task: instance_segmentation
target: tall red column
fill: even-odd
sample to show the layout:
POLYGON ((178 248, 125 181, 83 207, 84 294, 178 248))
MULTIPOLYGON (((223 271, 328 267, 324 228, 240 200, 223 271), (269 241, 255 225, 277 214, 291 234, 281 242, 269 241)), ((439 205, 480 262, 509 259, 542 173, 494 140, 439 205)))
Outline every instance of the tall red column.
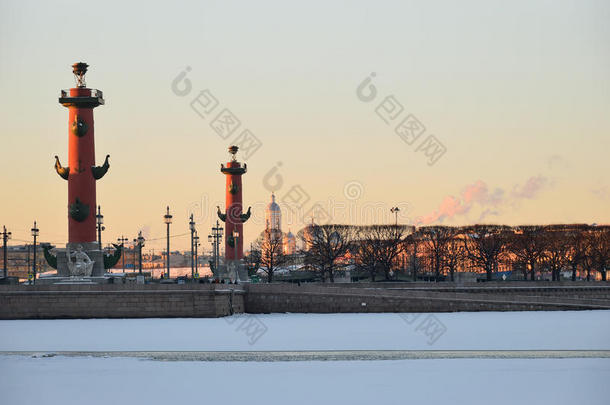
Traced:
POLYGON ((107 156, 103 166, 95 166, 94 127, 93 108, 104 104, 102 92, 98 90, 87 88, 84 78, 88 65, 84 63, 75 63, 73 67, 73 72, 76 78, 77 86, 68 90, 63 90, 58 102, 69 109, 68 132, 69 143, 68 160, 68 167, 62 167, 57 156, 55 167, 59 175, 68 181, 68 223, 69 243, 90 243, 96 241, 96 180, 100 179, 107 172, 109 165, 107 156))
POLYGON ((94 127, 93 108, 105 104, 101 90, 86 88, 85 80, 88 64, 80 62, 72 65, 73 71, 76 81, 76 87, 66 90, 61 90, 60 103, 69 110, 68 127, 68 166, 62 167, 59 157, 55 155, 55 169, 59 176, 68 181, 68 242, 65 249, 55 248, 55 254, 51 253, 48 245, 44 250, 45 257, 50 266, 56 269, 59 277, 71 277, 71 281, 85 277, 89 278, 96 277, 102 280, 106 270, 117 264, 122 252, 122 247, 116 244, 114 255, 105 254, 96 240, 96 181, 102 178, 109 169, 109 155, 107 155, 102 166, 95 166, 94 127))
POLYGON ((226 167, 221 164, 221 172, 226 175, 226 211, 223 215, 218 209, 218 217, 225 222, 225 263, 227 264, 231 261, 243 259, 243 224, 250 216, 250 209, 249 207, 247 213, 243 214, 242 187, 242 180, 241 176, 247 171, 247 165, 237 161, 235 156, 238 150, 238 146, 230 146, 229 151, 232 155, 232 160, 226 163, 226 167), (234 234, 235 230, 238 233, 237 242, 235 241, 234 234))

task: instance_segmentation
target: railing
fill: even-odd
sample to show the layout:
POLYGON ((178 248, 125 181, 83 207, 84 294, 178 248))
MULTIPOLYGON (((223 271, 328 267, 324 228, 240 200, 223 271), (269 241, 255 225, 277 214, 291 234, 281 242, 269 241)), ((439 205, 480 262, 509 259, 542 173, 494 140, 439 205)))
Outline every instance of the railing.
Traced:
MULTIPOLYGON (((90 97, 97 98, 102 98, 103 100, 103 93, 101 90, 95 89, 89 89, 91 93, 90 97)), ((63 98, 67 98, 74 97, 70 95, 70 89, 62 89, 60 93, 60 97, 63 98)), ((78 97, 83 97, 81 96, 75 96, 78 97)))

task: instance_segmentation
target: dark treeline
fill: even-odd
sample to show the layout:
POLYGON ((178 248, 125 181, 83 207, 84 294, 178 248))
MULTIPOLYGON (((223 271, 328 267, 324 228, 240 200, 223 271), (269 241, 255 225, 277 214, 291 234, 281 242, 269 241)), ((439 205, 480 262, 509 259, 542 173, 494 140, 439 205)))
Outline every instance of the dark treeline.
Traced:
POLYGON ((408 271, 415 281, 418 276, 425 274, 435 280, 448 279, 453 281, 457 272, 466 271, 484 273, 487 280, 492 280, 493 274, 501 269, 521 272, 523 279, 535 280, 544 273, 550 273, 552 280, 560 280, 561 271, 571 271, 571 280, 576 280, 579 273, 588 280, 594 280, 597 272, 605 282, 610 250, 610 226, 575 224, 510 226, 500 225, 475 225, 458 227, 444 226, 428 226, 418 227, 398 225, 355 226, 330 224, 321 226, 313 224, 301 230, 298 236, 304 245, 298 255, 304 267, 319 272, 323 280, 334 281, 335 272, 348 267, 368 274, 371 280, 382 279, 391 280, 397 271, 408 271))

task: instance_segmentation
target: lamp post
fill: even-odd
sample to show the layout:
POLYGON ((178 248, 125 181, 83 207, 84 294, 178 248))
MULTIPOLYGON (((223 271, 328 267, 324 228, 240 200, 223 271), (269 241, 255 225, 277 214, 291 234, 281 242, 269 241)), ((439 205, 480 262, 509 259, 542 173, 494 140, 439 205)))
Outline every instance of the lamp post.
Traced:
POLYGON ((212 234, 208 235, 208 239, 212 244, 213 248, 214 266, 214 270, 216 273, 219 265, 219 256, 220 252, 219 250, 220 242, 222 238, 223 228, 219 224, 218 219, 216 222, 216 226, 211 228, 212 230, 212 234))
POLYGON ((120 243, 121 243, 122 249, 122 255, 121 253, 122 259, 122 269, 124 274, 125 272, 125 247, 124 249, 125 244, 128 240, 129 239, 122 236, 116 240, 120 243))
POLYGON ((198 246, 200 245, 199 241, 199 237, 195 231, 195 235, 193 239, 194 241, 194 265, 195 271, 194 276, 197 276, 198 278, 198 246))
POLYGON ((98 239, 99 249, 102 250, 102 247, 101 232, 106 229, 103 225, 103 216, 101 213, 101 207, 102 206, 98 205, 98 211, 96 217, 97 230, 98 234, 98 239))
POLYGON ((232 236, 233 236, 234 248, 234 258, 235 272, 236 280, 238 280, 239 282, 238 263, 238 259, 237 254, 238 246, 239 232, 236 230, 234 230, 232 236))
POLYGON ((398 221, 398 212, 401 210, 397 207, 393 207, 389 210, 394 214, 395 214, 395 224, 397 227, 398 221))
POLYGON ((39 234, 39 230, 37 227, 36 221, 34 221, 34 225, 32 229, 31 228, 31 233, 33 237, 33 260, 32 271, 33 279, 32 284, 35 284, 36 276, 36 248, 37 238, 39 234))
POLYGON ((7 242, 11 237, 11 232, 7 232, 6 228, 7 227, 3 226, 2 239, 3 237, 3 276, 5 280, 6 280, 8 276, 7 265, 7 242))
POLYGON ((212 259, 214 268, 212 269, 213 273, 215 272, 216 254, 215 244, 214 242, 213 237, 210 233, 208 236, 208 242, 210 242, 212 246, 212 259))
POLYGON ((137 246, 137 238, 134 238, 132 244, 133 242, 133 271, 135 274, 136 270, 136 264, 137 246))
POLYGON ((169 210, 169 206, 167 206, 167 209, 166 214, 164 217, 164 221, 167 226, 167 252, 166 250, 167 258, 167 277, 169 280, 170 276, 170 225, 172 222, 172 215, 171 215, 169 210))
POLYGON ((195 270, 194 267, 194 241, 195 227, 195 223, 193 218, 193 214, 191 214, 190 217, 189 225, 191 236, 191 276, 193 279, 195 270))
POLYGON ((139 256, 139 273, 141 276, 142 272, 142 249, 144 245, 145 239, 142 235, 142 231, 139 231, 137 239, 139 256))

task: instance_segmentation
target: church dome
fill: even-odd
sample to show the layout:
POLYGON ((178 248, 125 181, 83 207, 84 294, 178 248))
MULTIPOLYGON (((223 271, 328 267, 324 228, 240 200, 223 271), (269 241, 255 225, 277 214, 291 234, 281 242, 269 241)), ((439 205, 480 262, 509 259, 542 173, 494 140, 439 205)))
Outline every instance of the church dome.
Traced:
POLYGON ((296 253, 296 238, 289 229, 288 233, 284 234, 284 242, 283 240, 284 248, 284 254, 291 255, 296 253))
POLYGON ((272 192, 271 198, 271 202, 267 206, 265 213, 266 225, 266 229, 281 231, 281 210, 279 206, 275 201, 275 196, 272 192))
POLYGON ((271 202, 267 205, 267 211, 279 212, 280 211, 280 207, 279 206, 275 201, 275 196, 272 192, 271 198, 271 202))

